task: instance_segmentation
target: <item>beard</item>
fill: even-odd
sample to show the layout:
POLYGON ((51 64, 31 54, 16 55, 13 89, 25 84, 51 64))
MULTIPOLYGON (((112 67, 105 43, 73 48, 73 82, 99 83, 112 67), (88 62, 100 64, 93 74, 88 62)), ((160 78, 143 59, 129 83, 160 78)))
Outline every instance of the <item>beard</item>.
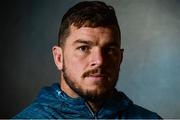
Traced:
MULTIPOLYGON (((69 71, 68 70, 65 64, 65 61, 63 65, 63 71, 62 69, 63 74, 62 74, 64 78, 65 81, 70 88, 81 97, 88 101, 95 102, 103 101, 105 98, 109 97, 114 90, 118 77, 118 72, 117 74, 113 80, 109 77, 107 77, 106 81, 103 81, 108 83, 97 83, 98 87, 98 88, 95 89, 97 90, 89 90, 82 87, 82 85, 81 85, 77 82, 75 81, 77 80, 72 80, 72 78, 69 71)), ((102 68, 95 68, 97 69, 90 70, 83 73, 81 77, 82 79, 89 76, 91 74, 97 73, 99 72, 105 74, 107 74, 107 76, 109 76, 108 73, 102 70, 102 68)))

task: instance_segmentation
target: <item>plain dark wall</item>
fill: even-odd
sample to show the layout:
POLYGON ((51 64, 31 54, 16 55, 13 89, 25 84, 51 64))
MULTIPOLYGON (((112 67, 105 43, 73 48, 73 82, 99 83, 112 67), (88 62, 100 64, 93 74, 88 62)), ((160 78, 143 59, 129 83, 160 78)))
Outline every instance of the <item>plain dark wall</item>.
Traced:
MULTIPOLYGON (((180 118, 180 89, 180 51, 180 2, 177 0, 105 0, 105 2, 115 7, 122 34, 122 47, 125 48, 124 59, 122 65, 118 85, 117 83, 117 88, 125 93, 137 104, 156 112, 164 118, 180 118)), ((1 39, 0 43, 1 63, 1 81, 0 114, 0 118, 9 118, 15 115, 32 102, 37 95, 40 88, 46 85, 50 85, 55 82, 59 82, 59 73, 54 65, 51 50, 52 46, 57 43, 57 35, 60 21, 63 15, 69 8, 80 0, 15 0, 8 3, 1 3, 3 13, 1 16, 1 39)))

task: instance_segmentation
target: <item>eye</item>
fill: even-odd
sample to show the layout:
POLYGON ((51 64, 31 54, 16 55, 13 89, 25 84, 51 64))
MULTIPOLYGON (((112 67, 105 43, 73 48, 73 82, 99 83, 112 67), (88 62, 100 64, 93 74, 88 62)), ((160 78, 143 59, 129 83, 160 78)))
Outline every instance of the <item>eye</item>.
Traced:
POLYGON ((117 53, 118 49, 115 47, 108 47, 107 49, 106 47, 105 53, 111 55, 117 53))
POLYGON ((76 49, 80 50, 82 52, 88 52, 90 49, 90 47, 86 45, 82 46, 81 46, 76 49))

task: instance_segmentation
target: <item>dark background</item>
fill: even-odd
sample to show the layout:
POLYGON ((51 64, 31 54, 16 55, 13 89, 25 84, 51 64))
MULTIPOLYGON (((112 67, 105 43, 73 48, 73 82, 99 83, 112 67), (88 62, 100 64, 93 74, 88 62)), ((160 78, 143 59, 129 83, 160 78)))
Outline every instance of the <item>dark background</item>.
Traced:
MULTIPOLYGON (((124 55, 124 60, 122 64, 119 80, 117 87, 118 89, 123 91, 137 104, 156 112, 164 118, 180 118, 180 54, 180 0, 104 0, 105 2, 114 6, 122 32, 122 46, 125 50, 124 55)), ((0 118, 10 118, 19 112, 33 101, 33 100, 37 95, 40 88, 42 87, 59 81, 59 73, 54 65, 51 50, 52 46, 57 43, 57 35, 60 21, 63 15, 69 8, 80 0, 13 0, 5 3, 1 2, 1 26, 0 51, 1 67, 0 102, 0 118)))

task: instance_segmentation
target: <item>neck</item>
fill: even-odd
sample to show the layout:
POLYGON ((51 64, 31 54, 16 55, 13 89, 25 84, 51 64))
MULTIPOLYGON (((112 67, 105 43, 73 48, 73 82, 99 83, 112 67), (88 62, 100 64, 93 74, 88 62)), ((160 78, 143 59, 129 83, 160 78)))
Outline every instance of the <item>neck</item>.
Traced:
POLYGON ((100 109, 102 106, 102 102, 95 102, 87 101, 86 103, 88 108, 94 113, 95 113, 100 110, 100 109))
MULTIPOLYGON (((60 86, 62 91, 63 91, 69 96, 73 98, 76 98, 80 96, 72 90, 69 86, 64 79, 64 78, 65 77, 61 76, 60 86)), ((62 72, 62 74, 63 74, 63 73, 62 72)))
MULTIPOLYGON (((88 100, 86 101, 87 107, 89 107, 90 110, 94 113, 100 110, 102 106, 103 102, 103 100, 109 98, 107 97, 111 97, 113 93, 113 91, 109 91, 106 95, 108 95, 104 97, 104 99, 100 100, 95 99, 97 100, 88 100)), ((63 74, 61 77, 60 86, 62 91, 63 91, 69 96, 73 98, 81 97, 77 94, 77 93, 72 90, 66 82, 63 77, 63 74)))
POLYGON ((105 99, 109 99, 108 98, 113 96, 113 92, 115 91, 112 91, 106 94, 108 95, 103 98, 104 99, 99 100, 95 99, 97 100, 87 100, 86 103, 89 108, 90 108, 93 113, 95 113, 100 110, 102 106, 105 99))

